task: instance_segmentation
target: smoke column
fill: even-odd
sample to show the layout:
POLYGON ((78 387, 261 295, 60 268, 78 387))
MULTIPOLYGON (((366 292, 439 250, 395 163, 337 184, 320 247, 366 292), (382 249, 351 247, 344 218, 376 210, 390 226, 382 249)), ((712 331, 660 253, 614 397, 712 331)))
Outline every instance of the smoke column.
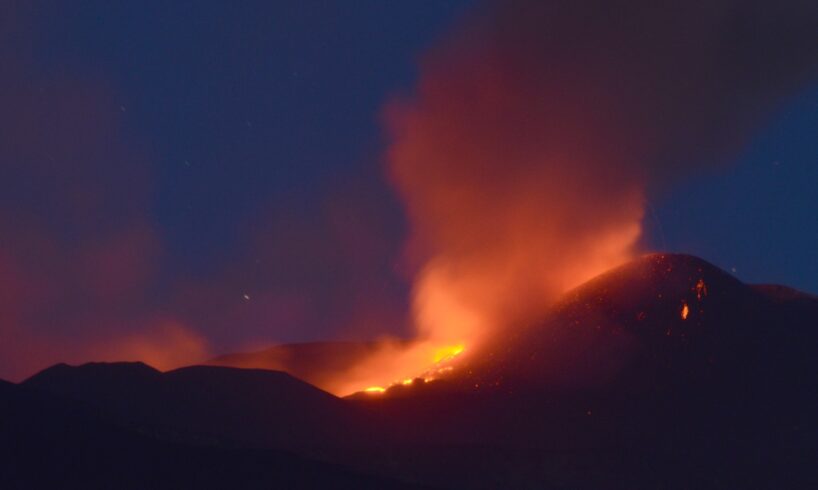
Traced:
POLYGON ((420 79, 413 94, 389 104, 386 113, 391 144, 387 157, 390 175, 404 203, 412 229, 407 254, 417 268, 414 285, 414 317, 423 350, 431 345, 464 344, 471 350, 490 333, 536 320, 560 293, 632 257, 637 250, 647 196, 671 184, 676 177, 729 161, 764 115, 815 77, 818 58, 818 26, 815 2, 649 1, 524 1, 490 2, 422 58, 420 79))

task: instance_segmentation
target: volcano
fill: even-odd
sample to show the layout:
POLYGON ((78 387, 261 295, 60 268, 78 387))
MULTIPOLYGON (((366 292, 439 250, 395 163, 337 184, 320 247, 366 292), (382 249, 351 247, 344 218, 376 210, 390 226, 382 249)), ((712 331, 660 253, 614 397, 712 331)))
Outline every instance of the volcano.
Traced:
POLYGON ((744 379, 776 385, 787 379, 818 372, 812 350, 817 339, 818 298, 780 286, 765 285, 757 286, 746 285, 708 262, 688 255, 651 254, 633 261, 604 274, 567 293, 542 321, 501 332, 457 370, 455 382, 467 389, 508 391, 550 389, 561 387, 599 389, 622 383, 643 389, 678 383, 738 383, 744 379))
MULTIPOLYGON (((740 488, 763 487, 807 488, 818 483, 818 393, 816 347, 818 320, 818 298, 782 286, 745 284, 706 261, 687 255, 651 254, 615 268, 566 293, 540 321, 499 332, 456 362, 451 372, 434 381, 395 386, 381 393, 338 398, 284 372, 245 368, 271 353, 306 354, 291 365, 307 365, 313 354, 320 366, 344 366, 354 357, 342 344, 278 347, 264 353, 222 357, 213 363, 236 363, 239 367, 198 366, 162 373, 142 364, 57 365, 16 386, 1 384, 2 393, 21 390, 35 397, 34 405, 48 408, 44 427, 68 413, 96 426, 111 427, 112 439, 149 441, 177 459, 193 454, 229 454, 240 460, 255 451, 312 461, 327 475, 339 470, 338 487, 365 473, 388 488, 400 485, 442 488, 740 488)), ((20 445, 34 428, 15 431, 7 439, 20 445)), ((24 411, 5 410, 4 421, 26 418, 24 411)), ((262 476, 287 470, 275 465, 266 470, 253 467, 262 476)), ((38 440, 51 437, 38 430, 38 440)))

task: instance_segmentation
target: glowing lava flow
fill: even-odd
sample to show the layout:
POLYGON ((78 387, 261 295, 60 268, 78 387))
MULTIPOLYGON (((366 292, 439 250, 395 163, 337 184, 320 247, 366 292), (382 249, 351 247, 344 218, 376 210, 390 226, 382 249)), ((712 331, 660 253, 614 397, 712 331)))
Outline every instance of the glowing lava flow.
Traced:
POLYGON ((440 349, 436 352, 434 361, 436 364, 442 362, 452 359, 461 353, 462 353, 465 348, 463 344, 447 347, 440 349))
POLYGON ((410 386, 416 382, 424 383, 433 381, 440 376, 453 371, 454 367, 450 365, 453 360, 465 351, 465 347, 462 343, 437 349, 435 353, 432 367, 427 370, 421 375, 414 378, 406 378, 400 381, 394 381, 385 388, 382 386, 370 386, 362 390, 366 394, 380 394, 385 393, 391 387, 400 385, 405 386, 410 386))

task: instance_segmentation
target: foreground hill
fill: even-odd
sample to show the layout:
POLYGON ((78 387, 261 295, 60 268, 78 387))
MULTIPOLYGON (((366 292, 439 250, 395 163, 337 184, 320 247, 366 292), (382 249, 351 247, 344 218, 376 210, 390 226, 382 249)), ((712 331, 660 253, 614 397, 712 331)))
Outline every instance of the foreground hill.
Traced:
POLYGON ((162 373, 142 363, 92 363, 76 367, 60 364, 47 369, 23 382, 22 386, 63 396, 84 403, 113 420, 171 438, 217 439, 222 438, 267 447, 309 447, 348 439, 354 435, 351 428, 349 408, 339 399, 283 372, 204 366, 195 366, 162 373))
POLYGON ((172 442, 96 417, 82 405, 61 397, 0 381, 0 487, 7 490, 66 488, 101 489, 226 489, 231 488, 254 489, 285 488, 413 488, 393 480, 359 475, 335 465, 312 461, 279 451, 172 442))

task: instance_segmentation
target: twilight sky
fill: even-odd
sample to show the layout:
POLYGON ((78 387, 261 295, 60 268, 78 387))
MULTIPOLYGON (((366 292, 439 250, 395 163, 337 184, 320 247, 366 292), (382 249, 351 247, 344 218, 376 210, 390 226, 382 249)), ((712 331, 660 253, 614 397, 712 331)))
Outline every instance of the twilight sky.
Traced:
MULTIPOLYGON (((382 333, 405 334, 412 267, 402 255, 408 232, 402 206, 384 172, 384 106, 391 98, 410 91, 418 79, 418 59, 475 5, 474 0, 217 2, 91 2, 9 2, 0 8, 0 253, 0 378, 19 378, 53 361, 144 356, 161 366, 187 362, 211 354, 289 341, 372 337, 382 333)), ((645 221, 645 248, 694 253, 751 282, 778 282, 818 294, 818 83, 789 95, 740 150, 710 171, 693 170, 650 199, 645 221)))

